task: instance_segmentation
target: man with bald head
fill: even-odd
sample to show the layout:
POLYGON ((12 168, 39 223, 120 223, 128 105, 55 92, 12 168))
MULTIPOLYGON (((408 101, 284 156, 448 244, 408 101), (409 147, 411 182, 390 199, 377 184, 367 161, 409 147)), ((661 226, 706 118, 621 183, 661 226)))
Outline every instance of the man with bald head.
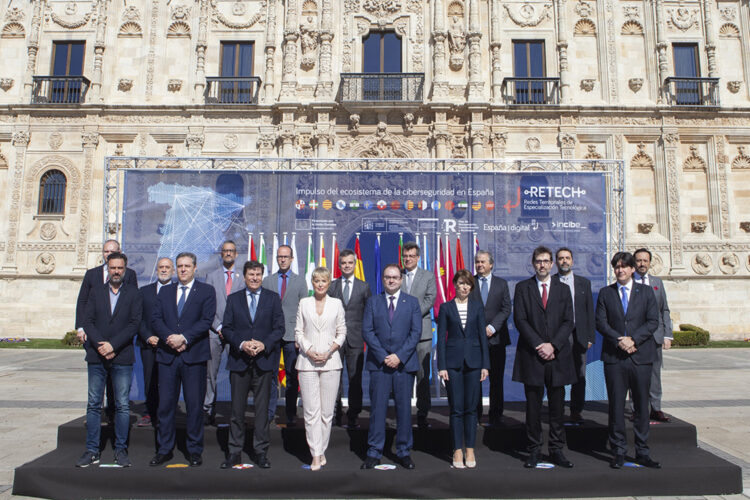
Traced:
POLYGON ((152 313, 157 301, 158 294, 162 287, 171 283, 174 272, 174 266, 171 258, 163 257, 157 260, 157 281, 144 286, 140 289, 143 299, 143 309, 141 325, 138 332, 137 343, 140 348, 141 357, 143 368, 143 373, 145 404, 145 412, 137 425, 141 427, 156 426, 158 403, 158 373, 156 361, 156 354, 159 338, 153 331, 151 327, 152 313))

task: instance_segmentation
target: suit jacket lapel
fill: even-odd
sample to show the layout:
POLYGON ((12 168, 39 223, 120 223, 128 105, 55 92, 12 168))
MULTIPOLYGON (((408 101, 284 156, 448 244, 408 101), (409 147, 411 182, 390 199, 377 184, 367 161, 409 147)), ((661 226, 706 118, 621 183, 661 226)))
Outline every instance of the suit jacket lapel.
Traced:
MULTIPOLYGON (((530 278, 531 286, 529 289, 532 296, 532 300, 534 300, 538 305, 540 309, 544 310, 544 308, 536 279, 535 277, 530 278)), ((548 295, 548 303, 549 301, 549 293, 548 295)))

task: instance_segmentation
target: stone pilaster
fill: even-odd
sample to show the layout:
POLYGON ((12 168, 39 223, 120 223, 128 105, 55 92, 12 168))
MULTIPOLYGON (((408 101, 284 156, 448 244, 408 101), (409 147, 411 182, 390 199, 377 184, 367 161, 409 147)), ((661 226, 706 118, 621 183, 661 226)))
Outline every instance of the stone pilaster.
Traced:
POLYGON ((663 0, 653 0, 656 17, 656 36, 657 42, 656 46, 657 50, 659 89, 658 103, 663 105, 666 101, 666 96, 665 81, 668 76, 668 43, 666 37, 666 29, 664 17, 664 9, 663 0))
POLYGON ((282 76, 280 100, 287 101, 295 99, 296 95, 297 51, 297 42, 299 38, 299 31, 297 17, 297 4, 296 0, 288 0, 286 4, 286 9, 284 32, 284 36, 282 62, 282 76))
POLYGON ((708 77, 718 77, 719 75, 717 68, 716 53, 716 42, 713 25, 712 14, 712 8, 716 3, 709 0, 703 0, 703 7, 702 11, 703 15, 705 39, 705 48, 707 56, 707 64, 709 73, 708 77))
POLYGON ((107 12, 109 4, 109 0, 99 0, 96 7, 97 11, 96 36, 94 48, 94 60, 90 94, 88 95, 86 101, 94 103, 99 103, 103 102, 102 91, 102 71, 103 59, 106 46, 106 42, 107 12))
POLYGON ((94 157, 99 140, 99 136, 98 132, 90 131, 92 132, 84 132, 81 137, 83 150, 84 159, 83 176, 80 195, 80 214, 76 250, 76 261, 74 267, 74 271, 84 271, 88 268, 87 263, 87 251, 89 235, 92 186, 94 163, 94 157))
POLYGON ((434 0, 433 4, 433 28, 432 35, 434 44, 433 51, 433 98, 442 98, 447 97, 449 89, 446 74, 446 43, 447 33, 445 27, 443 0, 434 0))
POLYGON ((683 246, 681 230, 680 197, 680 178, 681 174, 677 159, 677 149, 679 145, 679 137, 676 130, 672 131, 664 131, 661 138, 666 170, 667 202, 668 217, 669 225, 667 234, 670 244, 670 274, 685 274, 683 259, 683 246))
POLYGON ((490 0, 490 40, 491 62, 491 74, 492 102, 497 103, 502 102, 502 75, 501 52, 502 42, 501 23, 502 17, 500 0, 490 0))
POLYGON ((5 248, 5 260, 2 268, 4 272, 9 272, 13 273, 17 272, 16 250, 18 241, 19 227, 21 211, 21 195, 25 165, 25 157, 30 138, 29 130, 17 130, 13 133, 11 141, 16 151, 16 156, 11 186, 10 201, 8 216, 8 230, 5 248))
POLYGON ((31 23, 27 46, 27 66, 24 81, 24 94, 27 99, 27 103, 31 101, 33 89, 33 77, 36 72, 37 57, 39 46, 40 29, 42 20, 42 15, 44 4, 44 0, 33 0, 33 6, 31 23))
POLYGON ((555 0, 555 8, 557 16, 557 40, 558 62, 558 68, 560 80, 560 89, 561 103, 566 104, 572 102, 570 92, 570 83, 568 57, 567 53, 568 45, 567 17, 566 4, 565 0, 555 0))
POLYGON ((318 68, 319 70, 318 81, 316 89, 316 97, 329 100, 333 97, 332 58, 332 41, 334 37, 332 0, 322 0, 320 39, 319 62, 318 68))
POLYGON ((265 71, 263 85, 263 101, 266 103, 271 103, 274 101, 275 77, 274 65, 276 38, 276 9, 277 7, 276 0, 269 0, 267 8, 267 18, 265 38, 266 42, 265 47, 265 71))
POLYGON ((558 141, 561 151, 561 158, 565 160, 569 160, 574 158, 575 152, 575 145, 577 140, 575 135, 567 132, 560 132, 558 135, 558 141))
POLYGON ((469 16, 468 37, 467 35, 468 45, 469 87, 468 100, 476 102, 483 100, 483 93, 484 83, 482 79, 481 54, 481 50, 480 43, 482 38, 478 0, 469 0, 469 16))
POLYGON ((491 143, 493 158, 498 159, 502 159, 505 155, 505 151, 507 143, 508 136, 507 132, 503 131, 499 131, 495 130, 492 134, 490 139, 491 143))
POLYGON ((199 26, 196 47, 196 72, 194 88, 193 100, 196 104, 201 102, 205 91, 206 83, 205 65, 207 45, 208 25, 209 16, 210 9, 209 0, 200 0, 199 26))

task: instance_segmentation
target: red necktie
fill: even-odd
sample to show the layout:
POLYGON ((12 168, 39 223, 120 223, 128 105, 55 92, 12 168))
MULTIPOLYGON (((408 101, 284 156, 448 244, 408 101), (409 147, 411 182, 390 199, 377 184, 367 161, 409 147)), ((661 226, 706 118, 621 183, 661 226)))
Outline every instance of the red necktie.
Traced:
POLYGON ((542 300, 543 308, 546 309, 548 298, 547 288, 547 284, 543 282, 542 287, 542 300))
POLYGON ((281 291, 280 295, 283 300, 286 290, 287 284, 287 277, 286 273, 284 274, 282 274, 282 284, 281 291))
POLYGON ((226 296, 230 295, 232 287, 232 272, 230 271, 226 271, 227 277, 226 283, 225 286, 226 296))

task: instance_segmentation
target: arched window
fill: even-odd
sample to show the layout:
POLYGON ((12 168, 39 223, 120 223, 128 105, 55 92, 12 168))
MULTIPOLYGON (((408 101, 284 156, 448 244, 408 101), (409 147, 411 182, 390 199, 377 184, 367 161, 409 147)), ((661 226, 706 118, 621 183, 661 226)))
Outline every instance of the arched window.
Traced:
POLYGON ((66 194, 66 177, 60 170, 51 170, 44 173, 40 181, 38 214, 64 214, 66 194))

